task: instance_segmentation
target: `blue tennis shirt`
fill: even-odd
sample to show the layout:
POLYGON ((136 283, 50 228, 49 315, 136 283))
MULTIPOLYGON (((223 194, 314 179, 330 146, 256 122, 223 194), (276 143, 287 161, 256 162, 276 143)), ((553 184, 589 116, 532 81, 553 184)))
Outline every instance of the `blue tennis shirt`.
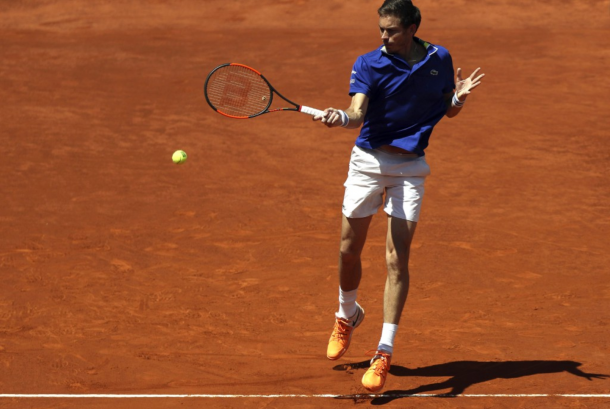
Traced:
POLYGON ((423 60, 412 67, 399 56, 386 53, 383 46, 376 50, 358 57, 353 67, 350 84, 350 95, 357 93, 365 94, 369 99, 368 107, 356 145, 363 148, 374 149, 382 145, 389 145, 401 148, 423 156, 433 129, 448 110, 444 100, 444 94, 452 92, 454 88, 454 72, 451 56, 446 48, 425 42, 415 37, 427 50, 427 55, 423 60))

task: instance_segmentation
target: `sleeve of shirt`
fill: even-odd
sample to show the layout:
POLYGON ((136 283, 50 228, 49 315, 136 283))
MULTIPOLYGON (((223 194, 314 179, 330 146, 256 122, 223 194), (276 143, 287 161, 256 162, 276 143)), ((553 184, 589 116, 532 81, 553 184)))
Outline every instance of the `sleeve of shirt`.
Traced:
POLYGON ((367 65, 362 56, 358 57, 358 58, 353 66, 351 74, 350 83, 349 94, 352 96, 357 93, 361 93, 366 95, 370 97, 370 78, 368 65, 367 65))
POLYGON ((454 80, 455 74, 451 55, 446 51, 443 61, 446 67, 446 71, 447 75, 445 79, 445 84, 443 88, 443 94, 452 93, 455 88, 455 84, 454 80))

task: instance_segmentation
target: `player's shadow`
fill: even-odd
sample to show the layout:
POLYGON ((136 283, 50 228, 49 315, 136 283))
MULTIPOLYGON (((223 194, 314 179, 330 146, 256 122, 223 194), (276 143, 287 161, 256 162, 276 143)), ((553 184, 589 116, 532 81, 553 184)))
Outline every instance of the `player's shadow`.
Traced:
MULTIPOLYGON (((452 397, 461 394, 469 387, 473 385, 497 379, 509 379, 537 375, 566 372, 589 380, 609 378, 609 375, 587 373, 580 370, 581 363, 572 361, 549 361, 538 360, 532 361, 483 362, 475 361, 459 361, 413 369, 397 365, 391 365, 390 376, 403 377, 431 377, 440 378, 451 377, 447 380, 420 386, 407 390, 389 390, 371 400, 371 404, 380 405, 388 403, 405 395, 436 392, 439 396, 452 397), (450 388, 450 392, 441 392, 450 388)), ((338 365, 332 369, 340 371, 350 371, 356 369, 369 368, 369 361, 355 363, 338 365)), ((345 395, 344 399, 354 399, 354 396, 345 395)))

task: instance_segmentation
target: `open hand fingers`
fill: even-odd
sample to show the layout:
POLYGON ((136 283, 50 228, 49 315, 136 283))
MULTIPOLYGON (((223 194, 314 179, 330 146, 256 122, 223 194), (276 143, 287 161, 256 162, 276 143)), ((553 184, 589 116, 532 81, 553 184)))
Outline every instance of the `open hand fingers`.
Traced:
POLYGON ((480 81, 485 75, 486 74, 482 74, 473 80, 472 81, 476 83, 476 82, 480 82, 480 81))
POLYGON ((474 70, 474 72, 468 77, 472 80, 477 74, 480 70, 480 67, 478 67, 478 68, 474 70))
POLYGON ((472 79, 472 83, 469 88, 472 89, 474 89, 475 88, 481 84, 481 80, 485 75, 486 74, 481 74, 481 75, 477 77, 473 80, 472 79))
POLYGON ((476 82, 470 85, 469 89, 471 90, 475 88, 481 84, 480 80, 479 82, 476 82))

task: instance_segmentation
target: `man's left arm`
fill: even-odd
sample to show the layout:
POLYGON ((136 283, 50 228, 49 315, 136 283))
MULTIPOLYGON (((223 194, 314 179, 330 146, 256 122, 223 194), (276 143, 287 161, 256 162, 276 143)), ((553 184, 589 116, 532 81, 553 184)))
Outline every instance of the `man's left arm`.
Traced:
POLYGON ((450 118, 454 117, 461 111, 468 96, 474 88, 478 87, 481 83, 481 79, 486 75, 484 74, 478 75, 480 68, 478 68, 468 77, 462 80, 461 72, 461 68, 457 68, 457 79, 455 92, 444 94, 444 97, 447 108, 446 116, 450 118))

